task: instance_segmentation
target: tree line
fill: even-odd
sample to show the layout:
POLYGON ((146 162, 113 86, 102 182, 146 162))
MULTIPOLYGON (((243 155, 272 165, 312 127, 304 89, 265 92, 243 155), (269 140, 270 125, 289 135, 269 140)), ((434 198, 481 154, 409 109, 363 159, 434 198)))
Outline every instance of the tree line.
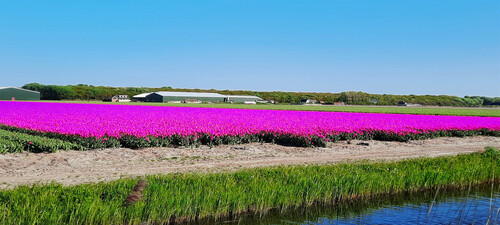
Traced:
POLYGON ((462 97, 443 95, 404 95, 374 94, 352 91, 337 93, 296 92, 288 92, 276 91, 268 92, 240 90, 189 89, 166 87, 155 88, 143 87, 118 87, 96 86, 83 84, 73 85, 45 85, 37 83, 24 84, 23 88, 40 92, 42 100, 101 100, 108 99, 115 95, 127 95, 131 97, 138 94, 150 92, 167 91, 198 92, 202 92, 219 93, 225 95, 254 95, 266 100, 273 100, 279 103, 284 103, 297 104, 303 99, 313 99, 326 104, 332 104, 336 102, 343 102, 350 105, 396 105, 401 101, 415 104, 439 106, 463 106, 468 107, 481 106, 500 105, 500 97, 468 96, 462 97))

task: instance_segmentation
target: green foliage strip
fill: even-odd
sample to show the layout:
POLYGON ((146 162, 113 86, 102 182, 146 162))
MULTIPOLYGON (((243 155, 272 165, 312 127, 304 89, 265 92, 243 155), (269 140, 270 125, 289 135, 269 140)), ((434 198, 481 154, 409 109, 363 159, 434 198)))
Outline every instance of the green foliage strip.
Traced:
POLYGON ((84 147, 76 143, 71 142, 60 139, 50 138, 22 133, 9 131, 0 129, 0 154, 9 153, 18 153, 23 151, 36 152, 55 152, 58 150, 83 150, 84 147))
POLYGON ((399 101, 405 101, 411 103, 424 105, 447 106, 470 106, 493 105, 500 105, 500 97, 466 96, 462 98, 454 96, 438 95, 440 96, 428 95, 406 95, 372 94, 361 92, 350 91, 338 93, 322 93, 300 92, 283 92, 277 91, 269 92, 265 92, 238 90, 218 90, 212 89, 208 90, 200 89, 187 89, 167 87, 156 88, 140 87, 116 87, 96 86, 83 84, 73 85, 45 85, 37 83, 24 84, 23 88, 41 92, 41 100, 100 100, 107 99, 115 95, 128 95, 131 97, 138 94, 150 92, 167 91, 190 92, 204 92, 219 93, 225 95, 254 95, 262 98, 266 100, 273 100, 280 103, 299 103, 303 99, 314 99, 329 104, 341 101, 351 105, 371 105, 377 102, 376 105, 397 105, 399 101))

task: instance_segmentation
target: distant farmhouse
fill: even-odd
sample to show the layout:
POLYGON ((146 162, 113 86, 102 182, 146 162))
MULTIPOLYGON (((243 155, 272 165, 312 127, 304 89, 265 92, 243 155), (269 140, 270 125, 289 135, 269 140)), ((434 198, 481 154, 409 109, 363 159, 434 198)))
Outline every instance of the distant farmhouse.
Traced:
POLYGON ((214 103, 217 102, 240 103, 245 103, 249 104, 253 102, 254 103, 263 100, 256 96, 232 95, 223 95, 216 93, 210 93, 188 92, 154 92, 152 93, 145 93, 133 96, 132 101, 143 102, 161 102, 168 103, 166 102, 175 103, 193 103, 210 102, 214 103))
POLYGON ((317 100, 311 99, 302 99, 301 102, 301 104, 317 104, 317 100))
POLYGON ((108 99, 103 100, 103 101, 112 102, 128 102, 132 101, 130 100, 128 95, 116 95, 108 99))
POLYGON ((0 100, 40 100, 40 92, 14 87, 0 87, 0 100))

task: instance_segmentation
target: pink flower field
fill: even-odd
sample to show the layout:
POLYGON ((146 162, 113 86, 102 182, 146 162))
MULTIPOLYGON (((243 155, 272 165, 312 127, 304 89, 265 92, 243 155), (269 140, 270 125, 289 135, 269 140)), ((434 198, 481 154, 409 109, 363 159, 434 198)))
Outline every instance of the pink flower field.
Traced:
POLYGON ((419 134, 423 132, 485 130, 500 131, 500 118, 494 117, 447 116, 359 113, 296 111, 264 110, 199 108, 143 106, 55 103, 25 102, 6 102, 0 102, 0 124, 13 127, 42 132, 50 132, 68 135, 76 135, 84 137, 115 137, 119 138, 124 135, 139 137, 153 136, 158 137, 168 137, 173 135, 188 136, 209 135, 214 137, 268 134, 308 137, 314 136, 326 139, 328 135, 349 134, 361 134, 374 131, 400 135, 419 134))

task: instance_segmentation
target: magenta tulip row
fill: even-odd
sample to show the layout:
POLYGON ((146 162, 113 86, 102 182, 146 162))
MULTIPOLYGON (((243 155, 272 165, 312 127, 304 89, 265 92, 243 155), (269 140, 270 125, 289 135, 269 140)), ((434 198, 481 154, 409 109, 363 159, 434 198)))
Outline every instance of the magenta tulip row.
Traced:
POLYGON ((445 116, 396 114, 354 113, 268 110, 230 109, 206 108, 112 105, 31 102, 5 102, 0 102, 0 124, 15 127, 43 132, 49 132, 86 137, 120 137, 125 134, 140 137, 152 136, 159 137, 166 137, 174 135, 187 136, 206 134, 216 137, 229 136, 255 135, 265 133, 308 137, 315 136, 319 137, 347 133, 361 134, 365 132, 378 131, 401 135, 416 134, 427 132, 457 130, 479 130, 484 129, 496 131, 500 131, 500 117, 445 116))

